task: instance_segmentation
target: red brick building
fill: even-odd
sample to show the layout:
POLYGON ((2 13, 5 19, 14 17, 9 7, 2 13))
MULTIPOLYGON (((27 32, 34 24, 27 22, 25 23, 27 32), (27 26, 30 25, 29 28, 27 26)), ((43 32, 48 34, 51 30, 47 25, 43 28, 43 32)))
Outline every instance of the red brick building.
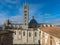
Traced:
POLYGON ((13 33, 12 31, 1 30, 0 33, 0 45, 13 45, 13 35, 12 37, 13 33))

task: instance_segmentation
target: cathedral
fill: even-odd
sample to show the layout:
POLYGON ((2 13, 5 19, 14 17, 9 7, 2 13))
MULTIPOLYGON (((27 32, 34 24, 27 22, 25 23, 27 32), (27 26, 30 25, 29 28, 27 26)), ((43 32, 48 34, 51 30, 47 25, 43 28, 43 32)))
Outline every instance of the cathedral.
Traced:
POLYGON ((37 22, 34 18, 34 16, 32 16, 32 18, 30 22, 29 21, 29 9, 28 4, 24 4, 24 23, 22 24, 15 24, 10 22, 12 21, 8 20, 6 21, 3 26, 3 30, 9 30, 14 31, 13 38, 13 43, 14 45, 25 44, 40 44, 40 34, 41 36, 40 32, 41 33, 39 29, 38 31, 38 27, 39 27, 37 22))
MULTIPOLYGON (((5 22, 3 26, 3 30, 9 30, 14 32, 13 35, 13 45, 20 45, 25 44, 23 45, 27 44, 26 45, 32 44, 30 45, 56 45, 55 39, 51 36, 47 33, 46 33, 41 30, 46 30, 44 29, 39 28, 41 27, 54 27, 54 25, 48 24, 38 24, 38 23, 34 18, 34 16, 32 16, 32 18, 29 23, 29 8, 28 4, 25 3, 24 6, 24 23, 22 24, 16 24, 12 23, 9 19, 5 22), (52 40, 54 40, 49 43, 50 38, 53 38, 52 40), (46 43, 45 41, 46 39, 46 43), (44 37, 45 37, 45 38, 44 39, 44 37), (48 42, 48 43, 47 44, 47 42, 48 42)), ((47 29, 48 28, 46 28, 46 29, 47 29)))

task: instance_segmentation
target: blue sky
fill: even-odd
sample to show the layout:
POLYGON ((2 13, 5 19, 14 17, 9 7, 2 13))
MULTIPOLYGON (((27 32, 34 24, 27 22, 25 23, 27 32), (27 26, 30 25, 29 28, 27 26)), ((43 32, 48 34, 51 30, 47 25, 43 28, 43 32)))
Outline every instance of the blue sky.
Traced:
POLYGON ((8 19, 9 19, 13 22, 18 23, 22 23, 23 21, 23 14, 24 16, 23 10, 23 6, 25 2, 27 2, 29 6, 29 20, 31 20, 31 17, 34 16, 38 23, 50 23, 58 25, 60 25, 60 0, 0 0, 0 24, 2 24, 8 19))

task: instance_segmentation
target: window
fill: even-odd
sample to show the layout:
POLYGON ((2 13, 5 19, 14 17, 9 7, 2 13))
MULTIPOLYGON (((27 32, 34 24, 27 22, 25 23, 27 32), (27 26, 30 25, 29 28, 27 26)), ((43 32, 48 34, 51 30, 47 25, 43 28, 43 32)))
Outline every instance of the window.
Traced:
POLYGON ((29 31, 29 37, 31 37, 31 33, 29 31))
POLYGON ((39 35, 41 35, 41 31, 39 31, 39 35))
POLYGON ((50 40, 50 45, 52 45, 52 40, 50 40))
POLYGON ((27 10, 23 11, 26 12, 27 12, 27 10))
POLYGON ((35 31, 35 36, 37 36, 37 33, 35 31))
POLYGON ((52 39, 52 36, 50 36, 50 39, 52 39))
POLYGON ((52 45, 52 36, 50 36, 50 45, 52 45))
POLYGON ((26 23, 25 24, 26 26, 26 23))
POLYGON ((38 44, 41 45, 40 42, 40 40, 38 40, 38 44))
POLYGON ((25 36, 25 32, 23 32, 23 36, 25 36))
POLYGON ((27 16, 27 14, 24 15, 27 16))
POLYGON ((21 34, 20 30, 19 33, 20 34, 21 34))
POLYGON ((26 20, 26 17, 25 18, 26 20))
POLYGON ((25 21, 26 23, 26 20, 25 21))
POLYGON ((16 31, 14 31, 15 36, 16 35, 16 31))

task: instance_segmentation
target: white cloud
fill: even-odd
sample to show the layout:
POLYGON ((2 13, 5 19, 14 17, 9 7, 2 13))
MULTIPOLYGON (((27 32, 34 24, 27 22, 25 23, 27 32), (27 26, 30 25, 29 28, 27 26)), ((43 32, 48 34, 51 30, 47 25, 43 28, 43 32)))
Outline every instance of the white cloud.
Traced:
MULTIPOLYGON (((19 12, 20 13, 14 16, 10 17, 10 21, 11 20, 16 23, 23 23, 24 19, 23 21, 24 17, 23 18, 24 13, 24 7, 20 7, 19 12)), ((35 16, 36 11, 40 8, 39 6, 41 5, 36 4, 38 5, 33 4, 35 5, 30 4, 29 7, 29 18, 31 18, 34 14, 35 16), (35 8, 32 8, 33 5, 35 8), (36 6, 37 6, 37 7, 36 8, 36 6)))
POLYGON ((13 16, 12 15, 9 19, 13 22, 11 23, 23 23, 23 19, 24 19, 23 15, 24 11, 23 13, 23 8, 21 6, 18 11, 19 14, 17 14, 13 16))
POLYGON ((6 15, 8 14, 0 14, 0 25, 4 24, 4 21, 5 23, 7 19, 9 19, 13 22, 11 23, 23 23, 23 18, 25 18, 21 15, 19 15, 11 16, 10 18, 6 15))
POLYGON ((0 13, 0 25, 2 25, 8 18, 7 14, 5 13, 0 13))
MULTIPOLYGON (((23 7, 20 7, 19 11, 18 12, 20 13, 14 16, 12 16, 9 18, 12 22, 19 23, 23 23, 24 16, 23 18, 24 13, 23 10, 24 12, 23 7)), ((37 13, 39 9, 40 10, 43 6, 44 8, 44 4, 39 5, 41 4, 29 4, 29 18, 30 20, 32 16, 36 15, 36 11, 37 13), (33 9, 33 7, 34 7, 34 8, 33 9)), ((4 23, 8 18, 8 15, 5 13, 1 14, 0 15, 0 25, 4 23)), ((47 20, 46 23, 50 23, 58 25, 59 24, 60 26, 60 19, 56 19, 52 20, 47 20)), ((49 16, 52 14, 45 13, 44 15, 48 18, 53 18, 54 16, 57 17, 55 15, 49 16)), ((42 17, 37 16, 37 21, 42 22, 43 22, 42 19, 43 21, 42 17)), ((5 0, 6 2, 11 3, 15 3, 17 2, 12 2, 8 0, 5 0)), ((9 4, 8 7, 12 8, 9 4)), ((41 12, 37 14, 38 15, 40 15, 41 12)), ((58 16, 60 16, 59 14, 58 16)), ((8 11, 7 12, 8 14, 8 11)))
POLYGON ((41 22, 54 24, 55 25, 60 25, 60 18, 59 18, 55 18, 59 16, 60 17, 60 14, 54 15, 48 14, 50 13, 45 13, 45 14, 40 16, 40 19, 38 16, 38 20, 41 24, 41 22))
POLYGON ((23 23, 23 16, 21 15, 16 15, 11 17, 10 16, 10 20, 14 23, 23 23))
POLYGON ((60 25, 60 17, 59 19, 47 20, 46 23, 51 23, 55 25, 60 25))
POLYGON ((7 19, 10 19, 12 22, 17 23, 23 23, 23 17, 24 19, 23 14, 23 8, 21 6, 18 12, 20 13, 18 14, 13 16, 13 15, 9 17, 8 12, 9 14, 9 11, 5 12, 3 10, 1 14, 0 12, 0 25, 1 25, 5 22, 6 22, 7 19))

